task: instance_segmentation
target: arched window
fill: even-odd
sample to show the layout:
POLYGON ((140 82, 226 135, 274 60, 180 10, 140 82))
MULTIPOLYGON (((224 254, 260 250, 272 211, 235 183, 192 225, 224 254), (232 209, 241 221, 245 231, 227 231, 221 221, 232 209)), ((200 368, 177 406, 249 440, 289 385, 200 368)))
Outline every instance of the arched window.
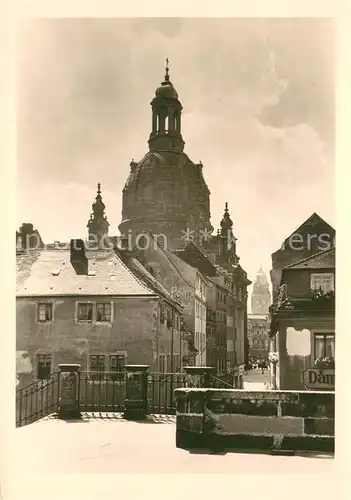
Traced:
POLYGON ((146 200, 152 200, 152 196, 153 192, 152 184, 150 183, 146 183, 143 190, 143 198, 146 200))
POLYGON ((165 121, 165 132, 168 133, 169 129, 169 118, 170 117, 166 116, 165 121))

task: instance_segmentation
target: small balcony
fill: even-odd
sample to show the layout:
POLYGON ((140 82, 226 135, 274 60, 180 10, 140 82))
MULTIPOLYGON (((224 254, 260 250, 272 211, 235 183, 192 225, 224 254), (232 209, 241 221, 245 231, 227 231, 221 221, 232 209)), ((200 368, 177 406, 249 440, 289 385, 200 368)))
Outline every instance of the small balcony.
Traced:
POLYGON ((305 295, 293 296, 288 294, 288 289, 287 284, 282 284, 279 289, 276 305, 272 307, 271 312, 273 314, 279 311, 300 310, 309 311, 328 310, 332 311, 335 310, 335 294, 334 290, 312 289, 307 289, 305 295))

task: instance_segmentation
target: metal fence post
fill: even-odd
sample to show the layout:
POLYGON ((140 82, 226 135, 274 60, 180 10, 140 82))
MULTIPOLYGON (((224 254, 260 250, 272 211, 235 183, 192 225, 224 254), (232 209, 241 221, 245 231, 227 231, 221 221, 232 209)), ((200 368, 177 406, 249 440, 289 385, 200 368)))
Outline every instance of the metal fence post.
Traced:
POLYGON ((147 410, 148 371, 149 367, 148 365, 126 365, 125 368, 127 372, 126 391, 124 418, 131 420, 142 420, 146 418, 147 410))
POLYGON ((67 420, 80 418, 81 416, 79 405, 79 370, 82 365, 76 364, 60 364, 59 366, 60 374, 59 372, 60 382, 60 392, 58 416, 59 418, 67 420))

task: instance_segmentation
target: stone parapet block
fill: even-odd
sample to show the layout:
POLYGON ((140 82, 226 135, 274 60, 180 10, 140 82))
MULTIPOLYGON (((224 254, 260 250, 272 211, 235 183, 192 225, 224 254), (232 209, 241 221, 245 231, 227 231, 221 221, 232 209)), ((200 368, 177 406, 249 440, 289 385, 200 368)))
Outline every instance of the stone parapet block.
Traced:
POLYGON ((248 391, 232 389, 203 389, 188 388, 175 390, 177 401, 177 446, 183 443, 188 449, 192 441, 198 447, 208 448, 213 446, 217 448, 286 450, 334 451, 334 436, 335 432, 334 411, 335 392, 293 391, 248 391), (196 434, 196 438, 191 438, 191 433, 196 434))

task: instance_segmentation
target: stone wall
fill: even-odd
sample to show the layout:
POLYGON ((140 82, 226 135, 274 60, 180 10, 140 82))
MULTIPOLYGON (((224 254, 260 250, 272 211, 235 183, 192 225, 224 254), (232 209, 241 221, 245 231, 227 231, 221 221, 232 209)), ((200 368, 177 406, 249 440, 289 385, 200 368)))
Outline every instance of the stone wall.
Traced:
POLYGON ((204 449, 279 450, 299 451, 301 450, 334 452, 334 393, 306 391, 302 392, 284 391, 249 391, 230 389, 176 389, 177 406, 176 444, 178 448, 190 449, 204 449))

